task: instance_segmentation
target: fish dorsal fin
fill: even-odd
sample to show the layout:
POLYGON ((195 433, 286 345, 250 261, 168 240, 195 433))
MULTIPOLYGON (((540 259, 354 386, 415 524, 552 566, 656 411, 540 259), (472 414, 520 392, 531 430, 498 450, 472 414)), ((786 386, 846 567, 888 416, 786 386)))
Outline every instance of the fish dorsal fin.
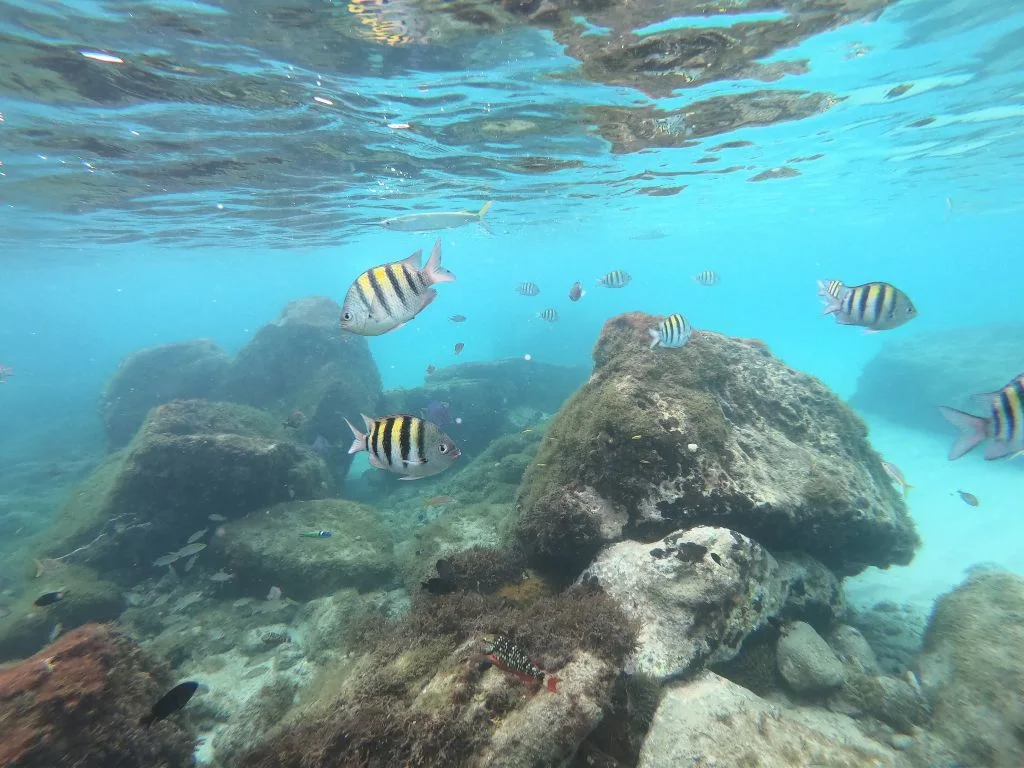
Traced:
POLYGON ((372 431, 375 420, 372 418, 364 414, 361 414, 368 434, 372 431))
POLYGON ((419 249, 400 262, 418 272, 421 271, 423 250, 419 249))

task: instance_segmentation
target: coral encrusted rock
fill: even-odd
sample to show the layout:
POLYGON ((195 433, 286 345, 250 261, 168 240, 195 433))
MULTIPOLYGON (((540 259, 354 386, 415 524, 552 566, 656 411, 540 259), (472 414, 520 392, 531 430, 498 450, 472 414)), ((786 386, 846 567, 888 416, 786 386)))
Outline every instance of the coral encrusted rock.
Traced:
POLYGON ((0 765, 21 768, 55 768, 59 766, 118 766, 122 768, 187 768, 193 765, 194 736, 185 719, 176 715, 148 729, 139 728, 139 721, 173 683, 165 669, 156 664, 127 636, 100 625, 91 624, 73 630, 36 655, 16 664, 0 667, 0 765))
POLYGON ((608 320, 594 350, 595 373, 555 417, 535 462, 527 472, 518 497, 520 537, 541 565, 578 574, 603 544, 627 537, 651 539, 682 527, 717 525, 741 532, 773 551, 797 550, 812 555, 840 575, 854 574, 871 565, 907 564, 919 541, 905 504, 884 474, 878 455, 868 444, 866 425, 817 379, 793 370, 771 355, 762 342, 697 331, 682 349, 649 349, 648 330, 662 318, 633 312, 608 320))
POLYGON ((641 627, 636 655, 637 671, 662 678, 686 675, 705 665, 726 661, 736 656, 745 638, 775 617, 793 614, 786 609, 793 599, 801 613, 829 620, 842 611, 842 593, 837 580, 819 563, 805 561, 780 563, 761 546, 741 534, 721 528, 700 527, 678 532, 652 544, 629 541, 611 545, 602 551, 580 579, 585 583, 598 583, 641 627))
POLYGON ((937 601, 925 635, 923 652, 918 661, 920 680, 926 695, 933 699, 932 732, 950 747, 962 765, 1016 768, 1024 764, 1024 615, 1024 579, 1014 574, 1001 572, 981 572, 972 576, 962 585, 937 601))

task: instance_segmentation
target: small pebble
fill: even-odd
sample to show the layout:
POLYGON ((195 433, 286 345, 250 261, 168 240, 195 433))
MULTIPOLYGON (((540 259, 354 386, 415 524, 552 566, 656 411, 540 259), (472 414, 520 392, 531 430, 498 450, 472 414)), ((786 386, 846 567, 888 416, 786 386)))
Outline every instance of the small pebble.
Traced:
POLYGON ((698 445, 694 443, 690 443, 687 447, 689 451, 689 452, 694 453, 698 450, 698 445))

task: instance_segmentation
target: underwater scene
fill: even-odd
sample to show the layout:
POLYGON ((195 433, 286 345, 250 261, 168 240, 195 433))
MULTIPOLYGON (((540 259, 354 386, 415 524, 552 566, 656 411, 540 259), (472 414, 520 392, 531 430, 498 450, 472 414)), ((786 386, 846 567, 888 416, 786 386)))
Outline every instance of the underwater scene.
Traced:
POLYGON ((1022 768, 1024 761, 1024 4, 1004 0, 0 0, 0 768, 1022 768))

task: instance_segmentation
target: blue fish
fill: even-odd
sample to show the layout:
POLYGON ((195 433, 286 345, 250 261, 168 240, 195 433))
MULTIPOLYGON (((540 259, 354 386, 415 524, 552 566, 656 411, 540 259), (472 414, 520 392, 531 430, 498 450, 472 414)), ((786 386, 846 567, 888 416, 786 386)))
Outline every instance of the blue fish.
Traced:
POLYGON ((438 426, 444 426, 450 424, 455 423, 449 411, 449 403, 436 400, 431 400, 424 409, 421 409, 421 416, 426 420, 438 426))

